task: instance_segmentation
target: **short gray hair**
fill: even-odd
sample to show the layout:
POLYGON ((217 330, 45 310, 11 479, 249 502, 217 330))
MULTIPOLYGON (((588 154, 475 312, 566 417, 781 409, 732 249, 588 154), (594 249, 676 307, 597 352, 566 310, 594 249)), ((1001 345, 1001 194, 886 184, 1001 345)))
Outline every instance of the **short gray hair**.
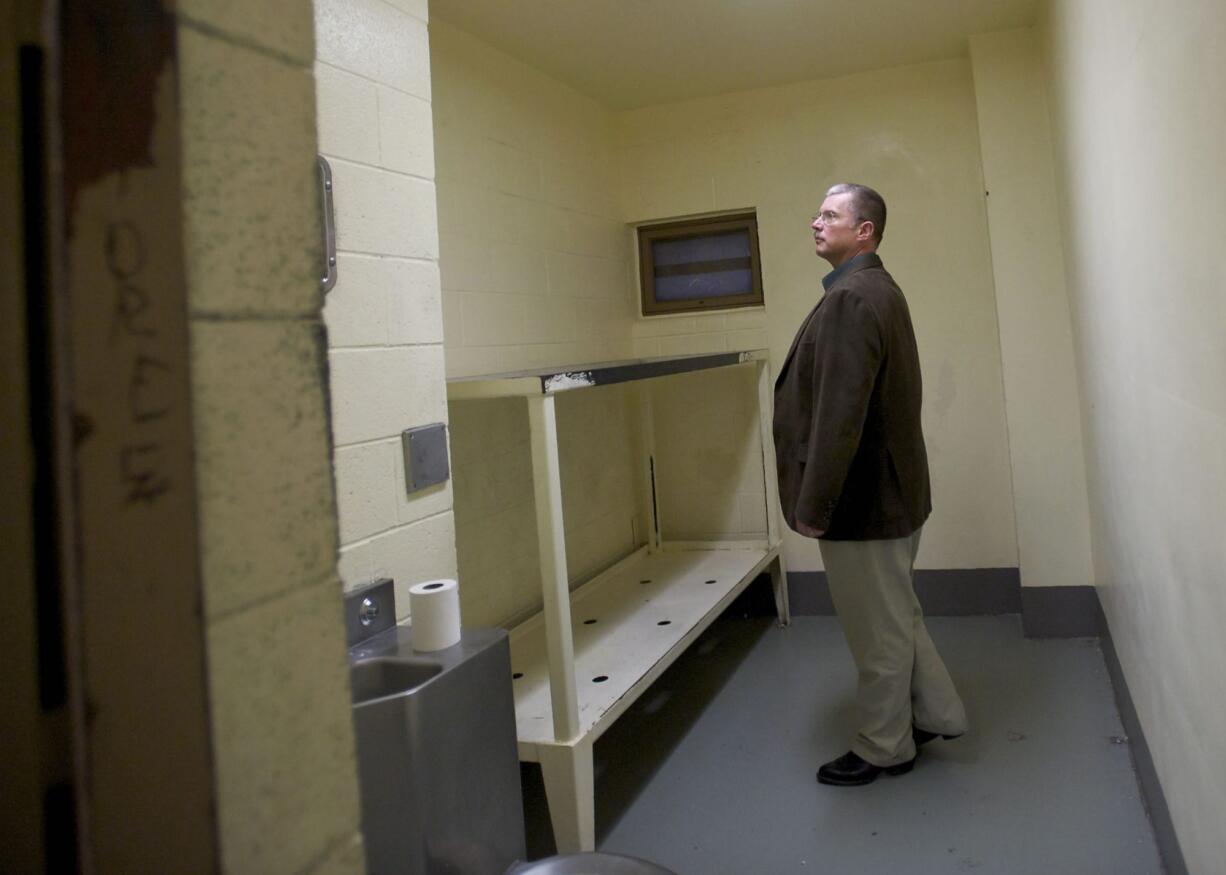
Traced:
POLYGON ((826 196, 851 194, 857 222, 873 222, 875 242, 880 244, 885 228, 887 213, 885 201, 879 193, 868 186, 852 183, 841 183, 833 186, 826 192, 826 196))

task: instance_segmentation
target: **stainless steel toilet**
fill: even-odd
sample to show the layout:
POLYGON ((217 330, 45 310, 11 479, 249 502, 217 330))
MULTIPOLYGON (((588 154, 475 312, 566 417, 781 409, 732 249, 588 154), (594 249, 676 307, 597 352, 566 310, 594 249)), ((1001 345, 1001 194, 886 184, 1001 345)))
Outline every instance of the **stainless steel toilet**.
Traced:
POLYGON ((526 855, 508 636, 502 629, 464 629, 456 645, 430 654, 414 651, 411 627, 396 626, 393 582, 382 580, 345 598, 355 739, 368 870, 374 875, 663 875, 676 875, 665 868, 630 857, 598 853, 560 855, 532 862, 520 862, 526 855))

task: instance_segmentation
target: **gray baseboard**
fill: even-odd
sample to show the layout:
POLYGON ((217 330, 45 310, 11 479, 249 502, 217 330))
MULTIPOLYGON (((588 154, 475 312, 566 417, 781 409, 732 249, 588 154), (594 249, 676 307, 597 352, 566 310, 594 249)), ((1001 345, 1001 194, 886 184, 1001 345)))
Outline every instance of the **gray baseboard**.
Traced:
POLYGON ((1188 871, 1152 756, 1115 649, 1107 620, 1095 593, 1094 605, 1101 648, 1114 692, 1118 711, 1127 737, 1135 771, 1166 875, 1187 875, 1188 871))
POLYGON ((1092 586, 1058 586, 1054 587, 1021 587, 1021 610, 1024 634, 1028 638, 1056 638, 1095 637, 1100 634, 1099 605, 1096 588, 1092 586))
MULTIPOLYGON (((1020 578, 1017 568, 984 568, 975 569, 915 570, 915 590, 925 614, 931 616, 962 616, 1022 613, 1020 578)), ((834 615, 825 571, 788 572, 790 609, 795 615, 834 615)))
MULTIPOLYGON (((915 589, 926 616, 962 616, 1018 613, 1022 618, 1026 638, 1098 637, 1132 756, 1138 784, 1150 819, 1166 875, 1187 875, 1188 871, 1161 784, 1119 661, 1104 612, 1094 586, 1052 587, 1021 587, 1017 568, 916 570, 915 589)), ((793 615, 834 615, 825 572, 788 572, 789 604, 793 615)))
MULTIPOLYGON (((1017 568, 981 568, 971 569, 915 570, 915 590, 926 616, 960 616, 1021 614, 1026 638, 1096 637, 1099 633, 1098 602, 1095 588, 1091 586, 1053 587, 1021 587, 1017 568)), ((791 611, 801 615, 832 615, 834 611, 825 572, 792 572, 788 574, 791 611)))

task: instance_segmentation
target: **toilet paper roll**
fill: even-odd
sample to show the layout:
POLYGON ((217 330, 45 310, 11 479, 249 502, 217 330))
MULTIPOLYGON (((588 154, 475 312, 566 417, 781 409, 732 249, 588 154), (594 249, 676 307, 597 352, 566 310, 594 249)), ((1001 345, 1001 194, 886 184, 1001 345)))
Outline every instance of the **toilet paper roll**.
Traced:
POLYGON ((451 579, 440 579, 417 584, 409 588, 409 599, 413 649, 422 652, 437 651, 454 645, 460 641, 460 611, 457 580, 451 579))

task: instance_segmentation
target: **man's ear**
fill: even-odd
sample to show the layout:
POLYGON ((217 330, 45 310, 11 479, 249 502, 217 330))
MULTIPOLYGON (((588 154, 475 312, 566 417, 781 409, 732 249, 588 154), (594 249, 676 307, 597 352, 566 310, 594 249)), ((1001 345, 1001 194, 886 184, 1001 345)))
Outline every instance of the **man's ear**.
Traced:
POLYGON ((861 222, 857 227, 856 238, 861 241, 872 240, 875 234, 875 226, 873 222, 867 220, 861 222))

